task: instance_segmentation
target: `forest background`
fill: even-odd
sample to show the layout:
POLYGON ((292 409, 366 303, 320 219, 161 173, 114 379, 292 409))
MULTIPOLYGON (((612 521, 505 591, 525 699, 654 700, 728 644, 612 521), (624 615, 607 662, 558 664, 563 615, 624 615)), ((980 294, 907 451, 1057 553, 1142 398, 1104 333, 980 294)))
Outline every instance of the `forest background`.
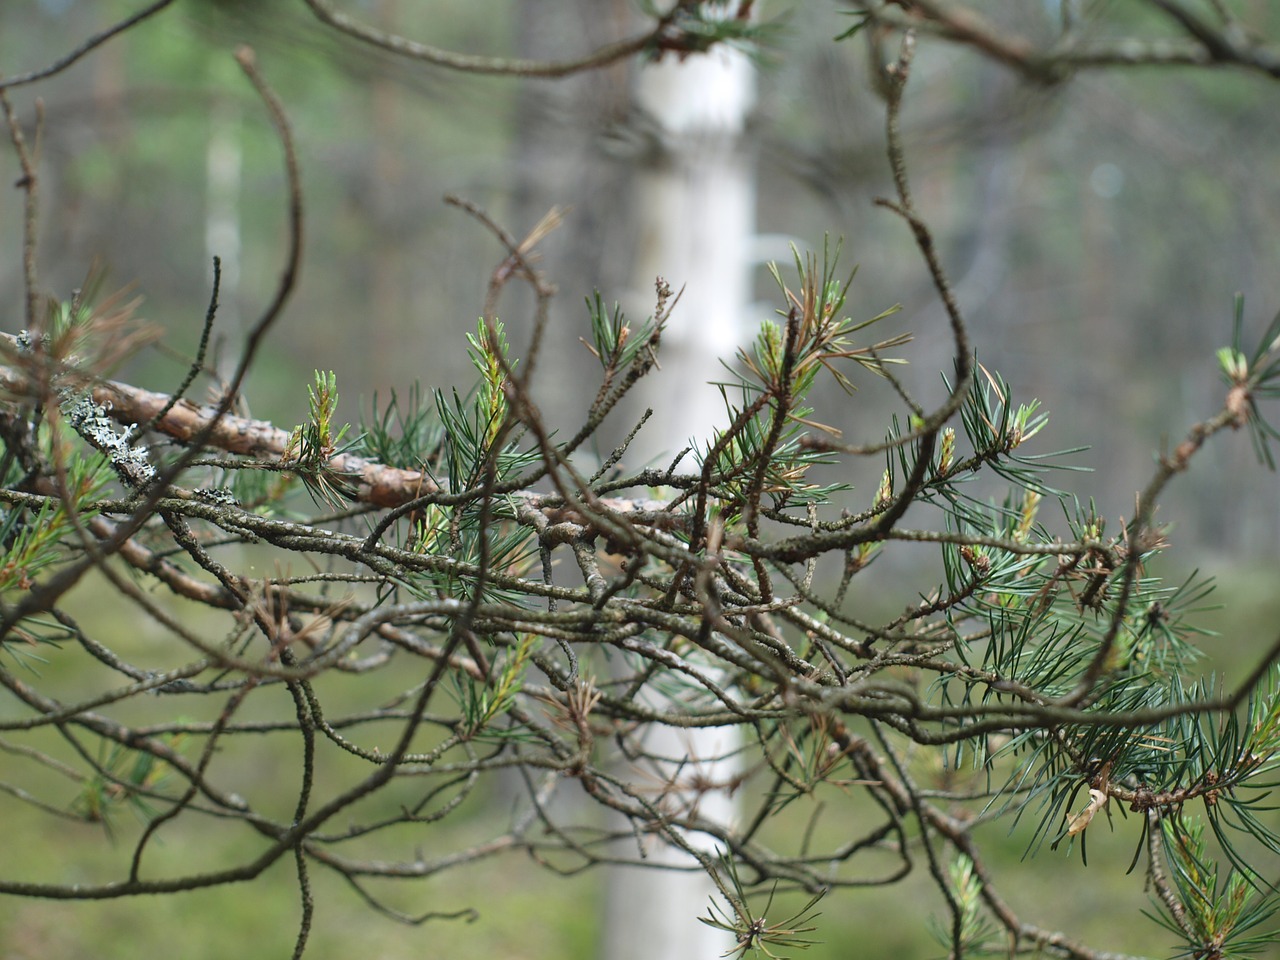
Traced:
MULTIPOLYGON (((471 380, 463 333, 474 326, 497 245, 441 196, 462 194, 520 234, 554 206, 567 206, 564 226, 544 242, 542 268, 559 286, 544 364, 542 407, 554 424, 585 406, 594 385, 576 378, 590 292, 642 309, 651 292, 631 289, 637 245, 631 187, 646 161, 646 123, 631 103, 632 62, 557 82, 457 76, 353 46, 322 29, 299 5, 204 1, 142 25, 40 88, 47 122, 43 151, 45 203, 40 252, 45 286, 69 293, 96 259, 145 297, 144 315, 167 328, 166 345, 184 355, 195 349, 212 253, 233 266, 223 287, 222 328, 233 343, 237 309, 249 316, 277 281, 282 181, 272 132, 231 58, 237 44, 250 41, 286 105, 299 142, 310 220, 303 280, 245 388, 254 415, 286 425, 303 420, 312 369, 336 369, 344 398, 338 419, 357 422, 375 396, 471 380)), ((1214 350, 1229 341, 1232 297, 1239 290, 1256 325, 1280 308, 1280 86, 1237 71, 1111 70, 1042 89, 966 50, 935 45, 922 52, 902 121, 919 203, 929 216, 984 363, 1051 411, 1053 449, 1084 447, 1054 484, 1095 499, 1101 516, 1127 517, 1156 452, 1215 403, 1214 350)), ((896 328, 916 334, 905 381, 927 395, 950 358, 943 317, 905 230, 871 200, 891 191, 883 150, 882 112, 869 89, 865 47, 829 41, 850 25, 846 6, 768 3, 761 15, 779 20, 758 67, 759 100, 748 137, 758 183, 761 300, 769 287, 764 259, 788 260, 787 243, 821 249, 824 233, 844 237, 844 261, 860 265, 852 296, 869 314, 901 301, 896 328)), ((1171 579, 1198 567, 1217 576, 1230 614, 1205 614, 1213 663, 1229 673, 1242 646, 1274 632, 1280 505, 1274 474, 1256 468, 1249 444, 1219 438, 1210 458, 1173 487, 1160 508, 1175 542, 1171 579)), ((593 879, 555 880, 508 862, 495 874, 471 873, 450 898, 488 902, 477 924, 412 931, 373 919, 351 897, 323 913, 312 956, 422 956, 416 937, 430 936, 436 956, 591 957, 593 879)), ((183 957, 225 956, 219 929, 230 923, 262 944, 262 956, 285 954, 293 934, 264 890, 270 883, 163 900, 66 905, 21 901, 0 918, 0 940, 8 956, 116 955, 157 951, 177 920, 187 932, 183 957)), ((448 48, 536 56, 563 53, 567 38, 592 44, 626 33, 628 2, 366 2, 362 14, 448 48)), ((1107 918, 1117 890, 1094 879, 1131 852, 1098 839, 1089 867, 1058 854, 1023 865, 1022 897, 1062 909, 1062 925, 1121 949, 1146 952, 1155 927, 1119 937, 1107 918)), ((44 64, 130 6, 82 0, 25 0, 0 7, 0 63, 10 73, 44 64)), ((851 899, 853 910, 878 922, 828 919, 814 957, 843 955, 853 937, 867 956, 928 956, 920 903, 894 889, 851 899)), ((16 318, 22 301, 19 193, 0 192, 0 298, 16 318)), ((869 389, 844 402, 846 433, 886 422, 893 396, 869 389)), ((135 359, 123 375, 133 383, 165 384, 181 377, 184 360, 155 351, 135 359)), ((1030 34, 1054 18, 1056 2, 994 4, 1030 34)), ((1280 34, 1280 9, 1256 0, 1243 15, 1269 37, 1280 34)), ((74 831, 60 831, 46 856, 80 856, 74 831)), ((0 181, 17 179, 13 157, 1 155, 0 181)), ((857 587, 872 595, 888 564, 857 587)), ((1013 861, 1025 851, 1025 837, 1006 842, 1013 861)), ((19 89, 13 99, 28 114, 32 98, 19 89)), ((673 284, 698 283, 671 266, 673 284)), ((1119 2, 1108 22, 1126 24, 1119 2)), ((875 485, 874 471, 850 481, 875 485)))

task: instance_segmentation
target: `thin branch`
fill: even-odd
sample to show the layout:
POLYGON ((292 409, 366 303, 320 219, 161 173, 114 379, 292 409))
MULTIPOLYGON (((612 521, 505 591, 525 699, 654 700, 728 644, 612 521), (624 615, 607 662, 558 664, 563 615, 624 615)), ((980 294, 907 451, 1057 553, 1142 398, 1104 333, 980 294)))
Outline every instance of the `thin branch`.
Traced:
POLYGON ((36 82, 58 74, 112 38, 129 30, 141 22, 171 5, 175 0, 157 0, 155 2, 137 12, 88 38, 72 50, 46 67, 6 79, 0 78, 0 90, 36 82))
POLYGON ((367 26, 337 10, 325 0, 302 0, 316 17, 329 26, 346 35, 394 54, 459 72, 541 78, 558 78, 603 67, 629 58, 654 46, 667 30, 665 20, 651 30, 628 39, 605 45, 581 57, 560 61, 542 61, 461 54, 425 44, 367 26))

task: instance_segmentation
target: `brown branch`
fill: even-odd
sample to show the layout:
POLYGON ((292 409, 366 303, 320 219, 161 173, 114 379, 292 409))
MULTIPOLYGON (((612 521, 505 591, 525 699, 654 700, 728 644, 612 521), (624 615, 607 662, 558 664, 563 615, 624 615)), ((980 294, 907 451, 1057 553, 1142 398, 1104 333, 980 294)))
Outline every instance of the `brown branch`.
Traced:
POLYGON ((367 26, 335 9, 325 0, 302 0, 318 19, 341 33, 394 54, 459 72, 468 73, 546 78, 557 78, 602 67, 629 58, 655 45, 667 30, 666 18, 653 29, 637 36, 603 46, 579 58, 557 61, 543 61, 464 54, 429 45, 367 26))
POLYGON ((87 39, 74 49, 56 60, 48 66, 6 79, 0 79, 0 90, 36 82, 57 74, 71 66, 84 56, 114 37, 125 32, 140 22, 170 6, 175 0, 157 0, 148 6, 87 39))
MULTIPOLYGON (((23 239, 23 269, 25 304, 25 324, 33 336, 38 336, 41 318, 38 311, 39 296, 36 284, 36 265, 35 250, 37 238, 38 206, 38 177, 37 172, 38 150, 29 148, 11 103, 2 86, 0 86, 0 103, 22 175, 16 184, 23 190, 24 200, 23 239)), ((39 128, 44 112, 37 100, 37 146, 39 141, 39 128)))
POLYGON ((881 3, 868 12, 868 21, 881 29, 914 30, 975 49, 978 53, 1017 72, 1025 79, 1047 86, 1064 82, 1079 70, 1092 68, 1236 66, 1280 79, 1280 55, 1274 48, 1247 35, 1235 21, 1216 29, 1174 0, 1146 0, 1174 21, 1188 37, 1182 38, 1128 36, 1118 39, 1101 38, 1084 42, 1068 31, 1059 42, 1041 47, 1005 25, 992 23, 971 6, 944 0, 911 0, 907 2, 881 3))
MULTIPOLYGON (((153 424, 155 429, 185 445, 198 442, 226 452, 278 462, 281 469, 287 470, 289 465, 281 460, 289 444, 291 433, 266 421, 222 414, 217 407, 197 405, 183 398, 174 403, 172 395, 149 391, 116 381, 104 381, 88 385, 92 398, 105 409, 111 418, 122 425, 144 424, 163 413, 153 424)), ((332 458, 325 466, 349 481, 359 501, 381 507, 394 507, 423 494, 438 491, 438 487, 422 471, 396 468, 350 454, 341 454, 332 458)), ((0 368, 0 389, 14 397, 30 397, 33 391, 32 378, 15 366, 0 368)))

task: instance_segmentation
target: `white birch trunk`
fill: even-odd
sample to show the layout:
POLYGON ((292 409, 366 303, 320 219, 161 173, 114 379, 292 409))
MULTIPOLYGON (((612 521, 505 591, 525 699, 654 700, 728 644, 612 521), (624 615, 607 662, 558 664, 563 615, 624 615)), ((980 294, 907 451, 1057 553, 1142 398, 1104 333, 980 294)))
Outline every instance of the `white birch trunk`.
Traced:
MULTIPOLYGON (((657 164, 640 174, 636 211, 640 243, 636 266, 635 289, 646 291, 635 312, 652 311, 652 289, 657 275, 684 292, 663 340, 659 370, 648 383, 655 417, 640 435, 628 459, 636 462, 673 454, 694 440, 703 443, 726 421, 721 395, 707 381, 722 378, 718 358, 730 358, 743 339, 750 302, 750 247, 754 230, 754 181, 742 138, 754 91, 752 66, 742 53, 725 48, 679 62, 672 58, 642 68, 636 98, 659 127, 661 142, 657 164)), ((680 871, 613 868, 608 877, 606 919, 601 955, 612 960, 709 960, 733 948, 733 937, 699 922, 716 890, 689 855, 657 844, 648 851, 652 863, 687 869, 680 871)), ((741 740, 736 728, 686 730, 655 728, 645 738, 649 754, 687 760, 677 782, 732 783, 740 770, 736 760, 709 760, 735 751, 741 740)), ((699 814, 724 824, 732 823, 735 805, 725 788, 706 792, 683 791, 673 806, 696 802, 699 814)), ((703 837, 689 837, 700 849, 715 850, 703 837)))

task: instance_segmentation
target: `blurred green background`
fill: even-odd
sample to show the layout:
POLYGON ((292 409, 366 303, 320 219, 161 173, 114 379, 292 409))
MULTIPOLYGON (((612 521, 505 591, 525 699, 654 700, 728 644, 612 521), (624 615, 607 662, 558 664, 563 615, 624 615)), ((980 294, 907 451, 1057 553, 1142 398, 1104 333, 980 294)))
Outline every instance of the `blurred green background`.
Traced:
MULTIPOLYGON (((302 282, 245 390, 253 413, 287 427, 304 419, 311 370, 335 369, 349 421, 394 389, 471 382, 464 346, 500 247, 441 196, 463 194, 519 236, 553 205, 570 206, 565 225, 544 244, 543 269, 559 284, 540 396, 552 421, 568 424, 595 386, 578 378, 587 293, 635 303, 633 179, 646 160, 648 127, 630 99, 633 64, 558 83, 456 76, 358 47, 329 34, 297 2, 186 0, 43 84, 12 91, 20 116, 44 101, 40 270, 43 286, 66 296, 97 260, 144 298, 143 314, 166 328, 166 347, 134 358, 121 377, 160 391, 179 381, 204 317, 212 252, 234 264, 220 317, 221 356, 235 359, 237 323, 253 321, 281 271, 284 199, 278 145, 231 52, 247 41, 285 104, 299 143, 308 211, 302 282)), ((1254 331, 1280 307, 1280 84, 1230 71, 1108 71, 1039 91, 965 50, 924 44, 903 119, 918 204, 934 226, 983 363, 1008 378, 1020 400, 1038 397, 1053 416, 1038 451, 1089 445, 1055 481, 1119 524, 1150 471, 1153 455, 1221 402, 1212 351, 1229 340, 1232 294, 1242 290, 1254 331)), ((759 102, 748 136, 758 178, 758 224, 768 256, 785 256, 785 240, 820 249, 824 233, 845 237, 844 262, 861 264, 851 303, 865 316, 903 302, 898 328, 916 333, 907 381, 925 397, 938 396, 949 360, 942 316, 905 229, 871 200, 890 191, 879 102, 868 91, 865 47, 830 40, 848 25, 847 6, 817 1, 766 4, 763 15, 782 19, 758 72, 759 102)), ((348 889, 319 874, 311 957, 594 957, 598 876, 559 879, 511 856, 387 893, 406 910, 479 908, 479 918, 407 928, 375 915, 348 889)), ((1280 502, 1275 476, 1258 466, 1244 436, 1217 437, 1160 509, 1174 545, 1162 571, 1176 581, 1195 567, 1218 576, 1221 611, 1204 614, 1210 668, 1235 676, 1277 632, 1280 502)), ((0 957, 287 956, 296 933, 297 897, 292 873, 282 864, 260 882, 173 897, 87 904, 8 900, 0 914, 0 957)), ((986 839, 1013 905, 1096 946, 1166 956, 1168 938, 1136 912, 1148 903, 1138 878, 1122 876, 1138 834, 1117 812, 1115 835, 1091 829, 1088 867, 1062 851, 1026 857, 1028 828, 990 827, 986 839)), ((542 57, 628 33, 629 4, 596 0, 365 0, 352 10, 443 47, 542 57)), ((922 877, 888 888, 834 896, 824 904, 816 957, 937 957, 924 919, 943 905, 922 877)), ((102 877, 126 858, 140 825, 122 810, 110 828, 56 821, 4 795, 5 869, 10 876, 102 877)), ((43 65, 134 6, 112 0, 11 0, 0 6, 0 70, 10 75, 43 65)), ((11 332, 21 316, 21 193, 0 191, 0 295, 11 332)), ((892 616, 935 576, 905 559, 872 567, 857 601, 892 616)), ((850 439, 877 439, 895 406, 890 392, 867 389, 850 401, 834 391, 817 399, 850 439)), ((139 660, 166 640, 102 594, 79 612, 139 660)), ((205 824, 165 833, 153 856, 185 863, 202 847, 228 854, 254 849, 254 838, 205 824)), ((0 753, 0 779, 69 805, 65 784, 0 753)), ((1056 2, 989 4, 1032 36, 1046 33, 1056 2)), ((248 789, 297 776, 266 737, 257 767, 241 771, 248 789)), ((69 650, 39 668, 69 690, 95 679, 69 650)), ((1236 5, 1263 34, 1280 37, 1280 7, 1260 0, 1236 5)), ((498 801, 456 822, 457 842, 510 814, 498 801)), ((1123 3, 1100 3, 1107 30, 1153 29, 1123 3)), ((518 352, 529 334, 529 305, 516 296, 502 312, 518 352)), ((759 270, 760 317, 771 314, 770 283, 759 270)), ((0 179, 17 179, 14 157, 0 150, 0 179)), ((848 479, 875 486, 881 465, 848 479)), ((799 830, 811 810, 778 827, 799 830)))

